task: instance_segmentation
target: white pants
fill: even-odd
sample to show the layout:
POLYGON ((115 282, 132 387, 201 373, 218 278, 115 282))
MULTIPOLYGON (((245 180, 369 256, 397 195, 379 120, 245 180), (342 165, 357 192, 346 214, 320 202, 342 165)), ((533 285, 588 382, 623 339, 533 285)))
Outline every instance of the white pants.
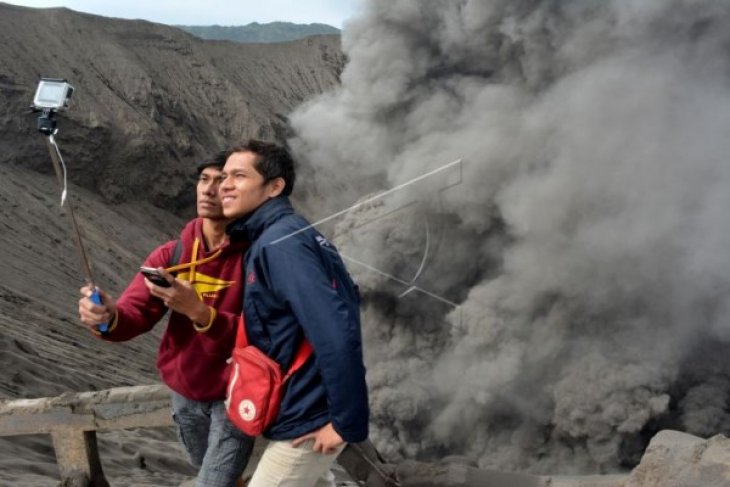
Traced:
POLYGON ((334 477, 329 470, 339 454, 344 449, 345 445, 340 446, 334 454, 323 454, 312 451, 314 440, 307 441, 295 448, 291 444, 291 440, 285 441, 273 441, 269 442, 247 487, 334 487, 334 477))

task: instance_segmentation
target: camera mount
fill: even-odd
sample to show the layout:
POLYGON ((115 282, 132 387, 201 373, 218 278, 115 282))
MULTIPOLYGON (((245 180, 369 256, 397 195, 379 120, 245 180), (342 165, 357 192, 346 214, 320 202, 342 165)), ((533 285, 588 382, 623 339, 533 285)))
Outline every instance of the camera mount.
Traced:
POLYGON ((51 109, 43 109, 42 114, 38 117, 37 122, 37 127, 38 131, 48 136, 54 135, 57 131, 57 122, 55 118, 55 111, 51 109))

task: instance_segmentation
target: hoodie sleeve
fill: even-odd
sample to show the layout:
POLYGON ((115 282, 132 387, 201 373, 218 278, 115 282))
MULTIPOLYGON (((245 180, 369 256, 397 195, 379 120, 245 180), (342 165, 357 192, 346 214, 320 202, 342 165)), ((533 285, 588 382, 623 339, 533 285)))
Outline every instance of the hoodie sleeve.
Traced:
MULTIPOLYGON (((264 246, 262 250, 262 262, 269 278, 272 291, 288 303, 300 324, 307 339, 313 347, 317 366, 322 377, 328 400, 330 416, 335 429, 346 442, 362 442, 368 437, 369 410, 362 351, 358 303, 349 302, 344 296, 344 289, 339 289, 332 268, 333 263, 326 260, 330 256, 323 256, 315 244, 304 239, 292 238, 280 243, 264 246)), ((341 262, 333 249, 335 261, 341 262)))
MULTIPOLYGON (((152 329, 155 325, 167 312, 167 308, 161 300, 151 295, 144 282, 144 277, 141 273, 137 272, 132 280, 117 301, 117 308, 116 325, 110 333, 100 337, 105 340, 118 342, 129 340, 152 329)), ((151 267, 167 267, 171 257, 176 241, 170 241, 154 250, 147 258, 143 265, 151 267)))

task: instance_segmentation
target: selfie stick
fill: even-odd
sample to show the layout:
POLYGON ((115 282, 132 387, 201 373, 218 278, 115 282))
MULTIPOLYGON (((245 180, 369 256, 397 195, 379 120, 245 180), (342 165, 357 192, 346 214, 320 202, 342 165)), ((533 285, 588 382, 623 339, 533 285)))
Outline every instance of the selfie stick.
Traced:
MULTIPOLYGON (((53 164, 54 169, 59 183, 62 189, 61 206, 66 205, 66 209, 70 219, 75 242, 81 258, 82 271, 92 292, 90 299, 97 305, 103 305, 101 296, 95 284, 90 263, 73 210, 72 204, 66 200, 67 196, 67 186, 66 167, 57 144, 54 137, 57 132, 56 123, 53 110, 48 109, 44 109, 42 114, 38 120, 38 130, 46 136, 46 142, 53 164)), ((108 323, 102 323, 97 326, 98 331, 103 334, 108 331, 108 323)))

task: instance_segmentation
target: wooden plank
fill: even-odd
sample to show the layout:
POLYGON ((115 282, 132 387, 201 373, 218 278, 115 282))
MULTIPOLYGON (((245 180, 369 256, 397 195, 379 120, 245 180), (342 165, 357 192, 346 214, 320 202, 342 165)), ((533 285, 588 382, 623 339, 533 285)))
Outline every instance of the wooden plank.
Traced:
POLYGON ((74 413, 69 410, 58 410, 39 414, 16 414, 0 416, 0 436, 6 436, 49 433, 60 428, 68 427, 76 429, 80 431, 89 431, 95 429, 94 418, 92 414, 78 414, 74 413))

